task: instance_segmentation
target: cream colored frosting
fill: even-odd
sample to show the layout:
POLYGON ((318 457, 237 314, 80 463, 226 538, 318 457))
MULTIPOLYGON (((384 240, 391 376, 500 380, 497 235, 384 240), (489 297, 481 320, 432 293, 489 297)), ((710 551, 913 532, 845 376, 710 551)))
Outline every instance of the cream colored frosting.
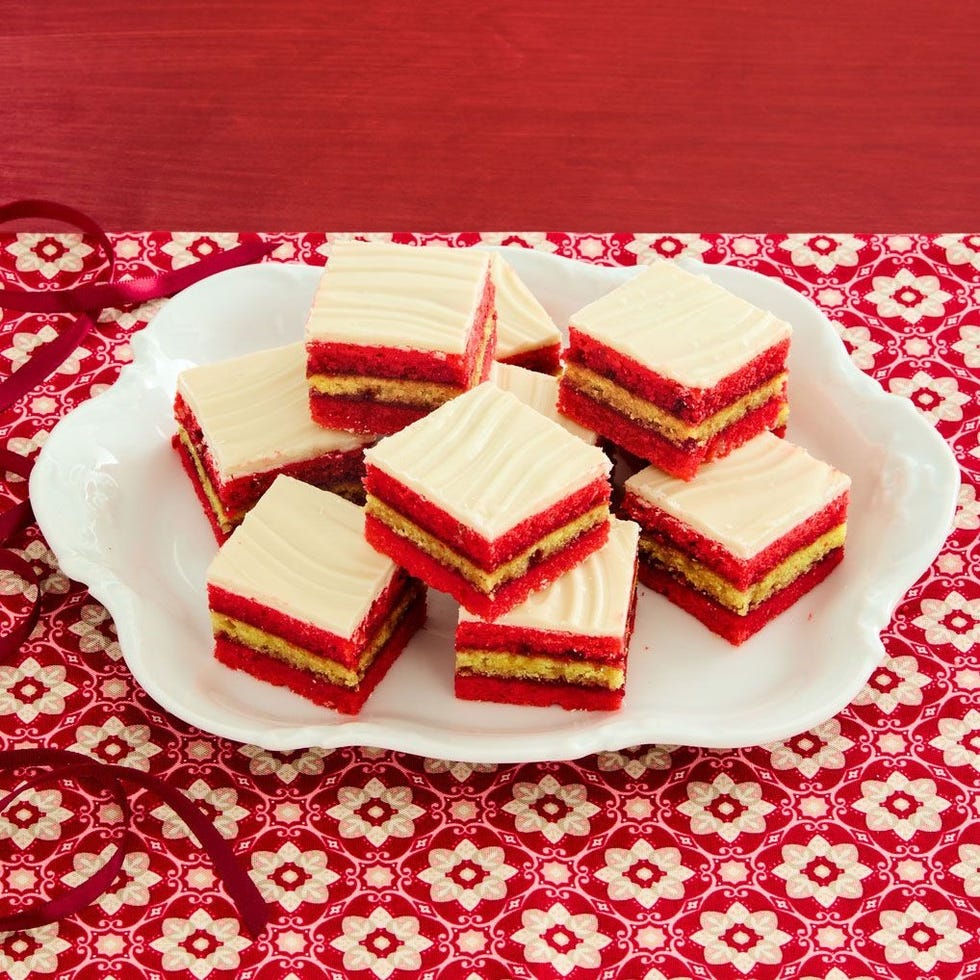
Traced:
POLYGON ((687 482, 674 478, 651 466, 627 480, 626 489, 709 538, 717 541, 736 557, 749 559, 834 500, 850 488, 850 478, 832 466, 811 456, 803 449, 769 433, 762 433, 725 457, 704 465, 692 480, 687 482))
POLYGON ((486 382, 448 402, 405 429, 383 439, 365 453, 364 459, 491 540, 596 480, 608 477, 611 464, 601 449, 591 447, 492 382, 486 382))
POLYGON ((205 441, 222 477, 228 479, 276 468, 331 452, 349 451, 371 443, 377 437, 352 434, 323 428, 310 418, 304 345, 300 342, 212 364, 202 365, 185 370, 178 376, 177 389, 201 426, 205 441))
POLYGON ((691 274, 672 262, 658 261, 624 284, 572 315, 570 325, 579 331, 645 365, 665 377, 690 387, 709 388, 791 334, 790 325, 699 275, 691 274))
POLYGON ((336 242, 315 294, 306 326, 306 341, 327 341, 463 354, 481 301, 490 263, 488 252, 464 248, 421 247, 384 243, 336 242))
POLYGON ((496 292, 497 324, 498 335, 496 357, 500 359, 510 358, 522 352, 562 343, 562 334, 546 311, 515 271, 499 253, 493 253, 493 270, 496 292))
MULTIPOLYGON (((622 636, 625 630, 631 601, 634 569, 640 527, 634 523, 611 518, 609 539, 603 547, 541 590, 533 593, 516 607, 494 619, 495 624, 530 629, 565 632, 588 636, 622 636)), ((458 616, 460 621, 481 621, 462 607, 458 616)))
POLYGON ((596 444, 598 440, 597 434, 560 414, 557 410, 558 384, 557 378, 514 365, 495 363, 491 370, 491 380, 499 387, 512 393, 535 410, 556 422, 568 431, 592 445, 596 444))
POLYGON ((364 515, 361 508, 332 493, 308 485, 281 474, 220 549, 207 571, 208 582, 349 639, 367 614, 374 600, 392 579, 396 565, 369 546, 364 537, 364 515))

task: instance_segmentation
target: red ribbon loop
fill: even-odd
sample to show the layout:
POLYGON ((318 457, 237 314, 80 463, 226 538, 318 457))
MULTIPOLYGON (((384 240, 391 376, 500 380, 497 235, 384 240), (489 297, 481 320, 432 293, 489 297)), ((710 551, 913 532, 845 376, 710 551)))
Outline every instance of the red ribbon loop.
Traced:
POLYGON ((209 857, 250 934, 255 938, 261 934, 268 920, 268 908, 256 885, 238 863, 232 849, 203 813, 180 792, 157 777, 125 766, 99 762, 83 755, 66 750, 41 748, 0 751, 0 770, 30 767, 50 767, 51 771, 30 778, 0 800, 0 812, 21 793, 43 782, 65 779, 91 779, 110 791, 120 806, 123 817, 123 828, 116 850, 106 864, 81 884, 54 899, 0 917, 0 932, 34 928, 76 913, 91 904, 110 887, 121 869, 136 837, 130 829, 132 814, 122 782, 131 782, 154 793, 171 807, 184 821, 209 857))
MULTIPOLYGON (((35 351, 28 362, 0 384, 0 412, 9 407, 46 379, 71 355, 95 324, 96 312, 107 306, 122 307, 173 294, 214 273, 256 262, 276 247, 257 239, 223 252, 217 252, 180 269, 130 280, 112 281, 115 258, 111 240, 94 220, 75 209, 44 200, 23 200, 0 206, 0 223, 25 218, 40 218, 69 223, 95 239, 107 263, 97 275, 109 281, 89 281, 69 289, 35 292, 9 287, 0 290, 0 307, 22 312, 75 314, 76 320, 52 341, 35 351)), ((131 812, 123 783, 134 783, 157 794, 181 816, 213 862, 250 933, 256 938, 266 925, 268 910, 257 888, 237 862, 234 853, 203 813, 178 791, 154 776, 121 766, 105 764, 71 752, 54 749, 0 750, 0 767, 50 766, 52 771, 37 775, 0 800, 0 811, 20 793, 42 782, 63 778, 92 779, 109 790, 120 804, 124 819, 123 830, 113 855, 99 871, 65 894, 23 910, 0 917, 0 931, 34 928, 55 922, 90 905, 108 889, 117 876, 132 845, 131 812)), ((10 658, 29 637, 38 620, 41 604, 40 576, 29 562, 10 550, 0 552, 0 569, 14 572, 37 592, 8 634, 0 637, 0 662, 10 658)), ((33 518, 29 498, 0 514, 0 549, 33 518)), ((28 478, 34 461, 0 448, 0 470, 28 478)))

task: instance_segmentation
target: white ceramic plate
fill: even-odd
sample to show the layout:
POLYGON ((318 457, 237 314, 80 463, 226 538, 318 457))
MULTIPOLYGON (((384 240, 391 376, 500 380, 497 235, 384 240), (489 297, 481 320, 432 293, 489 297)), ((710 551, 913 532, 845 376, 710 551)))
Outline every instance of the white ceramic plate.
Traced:
MULTIPOLYGON (((124 657, 137 680, 162 707, 207 732, 275 750, 362 744, 457 760, 504 762, 565 759, 650 742, 732 747, 774 741, 811 728, 833 715, 856 695, 884 653, 878 636, 906 591, 934 559, 950 527, 958 478, 951 452, 909 401, 889 395, 853 365, 830 324, 811 304, 778 281, 732 267, 699 267, 708 277, 792 323, 789 438, 850 474, 853 482, 846 560, 825 582, 740 648, 733 648, 663 599, 641 588, 624 705, 616 714, 459 702, 452 695, 454 602, 430 591, 430 617, 355 721, 224 667, 213 660, 204 580, 216 543, 171 445, 171 406, 177 374, 182 368, 298 340, 320 269, 267 263, 226 272, 196 284, 171 301, 133 341, 134 359, 111 389, 72 412, 54 429, 33 471, 30 490, 39 525, 67 575, 83 582, 113 615, 124 657)), ((634 274, 635 270, 599 267, 513 248, 507 256, 557 322, 634 274)))

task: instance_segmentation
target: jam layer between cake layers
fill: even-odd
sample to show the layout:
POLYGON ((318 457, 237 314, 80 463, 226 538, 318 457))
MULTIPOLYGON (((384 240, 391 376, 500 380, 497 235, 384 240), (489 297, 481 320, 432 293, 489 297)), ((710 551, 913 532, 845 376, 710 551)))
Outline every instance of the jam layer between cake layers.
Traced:
POLYGON ((357 432, 393 433, 486 379, 496 350, 496 313, 490 255, 477 250, 428 248, 387 244, 346 243, 335 245, 317 290, 306 325, 307 374, 311 415, 321 425, 357 432))
POLYGON ((601 546, 608 536, 610 462, 601 450, 588 444, 489 382, 437 409, 424 419, 379 443, 366 457, 366 535, 370 543, 431 586, 449 593, 474 613, 488 617, 502 613, 601 546))
POLYGON ((178 378, 174 407, 177 429, 172 441, 219 541, 223 541, 281 472, 362 503, 363 449, 374 437, 327 429, 310 420, 302 342, 185 370, 178 378))
POLYGON ((571 317, 569 346, 559 394, 559 410, 645 460, 682 479, 690 479, 706 461, 723 456, 762 430, 783 431, 788 417, 786 360, 790 344, 790 326, 698 275, 688 273, 671 263, 662 261, 571 317))
POLYGON ((650 467, 627 480, 622 510, 642 526, 639 545, 641 581, 692 613, 707 626, 735 644, 745 640, 822 580, 843 557, 850 483, 846 475, 770 433, 762 433, 724 458, 708 464, 688 483, 650 467))

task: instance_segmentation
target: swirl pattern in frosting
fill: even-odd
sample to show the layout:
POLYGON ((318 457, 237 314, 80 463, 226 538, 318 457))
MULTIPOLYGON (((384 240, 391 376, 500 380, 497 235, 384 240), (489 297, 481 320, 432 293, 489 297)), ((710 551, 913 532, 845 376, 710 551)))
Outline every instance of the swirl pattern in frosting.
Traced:
POLYGON ((571 327, 622 353, 671 380, 696 388, 709 388, 773 346, 790 337, 791 326, 702 276, 689 273, 670 261, 658 261, 631 280, 572 315, 571 327))
MULTIPOLYGON (((494 624, 547 631, 561 631, 583 636, 622 636, 626 628, 632 594, 634 569, 639 533, 639 525, 611 517, 609 538, 605 545, 543 589, 533 593, 516 607, 494 619, 494 624)), ((479 621, 478 617, 461 607, 459 615, 460 621, 479 621)))
POLYGON ((364 539, 364 515, 361 508, 332 493, 311 486, 281 474, 224 544, 208 568, 207 582, 276 609, 346 639, 350 637, 367 615, 372 603, 392 578, 396 565, 373 549, 364 539))
POLYGON ((448 402, 411 426, 381 440, 364 454, 367 465, 377 467, 491 541, 595 480, 608 477, 611 464, 602 450, 589 445, 491 382, 486 382, 448 402))
POLYGON ((498 363, 492 365, 491 380, 499 387, 516 395, 519 399, 589 444, 594 446, 598 441, 598 434, 560 414, 557 409, 558 387, 558 378, 515 365, 498 363))
POLYGON ((850 478, 832 466, 813 457, 804 449, 768 433, 762 433, 724 457, 704 465, 692 480, 686 482, 668 475, 654 467, 648 467, 626 481, 626 490, 722 545, 734 556, 747 559, 752 557, 849 490, 850 478))
POLYGON ((509 263, 500 254, 494 253, 493 258, 493 271, 496 290, 495 298, 497 313, 497 339, 496 358, 505 359, 531 349, 561 343, 562 337, 560 331, 544 308, 509 263))
POLYGON ((303 344, 299 342, 279 348, 265 350, 220 362, 186 369, 178 378, 177 389, 203 430, 208 448, 222 475, 227 479, 280 467, 330 452, 346 452, 372 442, 374 437, 331 430, 314 423, 310 417, 306 376, 306 357, 303 344))
POLYGON ((306 325, 306 340, 381 346, 463 354, 479 306, 490 265, 488 252, 464 248, 435 248, 383 243, 336 242, 318 286, 306 325))

